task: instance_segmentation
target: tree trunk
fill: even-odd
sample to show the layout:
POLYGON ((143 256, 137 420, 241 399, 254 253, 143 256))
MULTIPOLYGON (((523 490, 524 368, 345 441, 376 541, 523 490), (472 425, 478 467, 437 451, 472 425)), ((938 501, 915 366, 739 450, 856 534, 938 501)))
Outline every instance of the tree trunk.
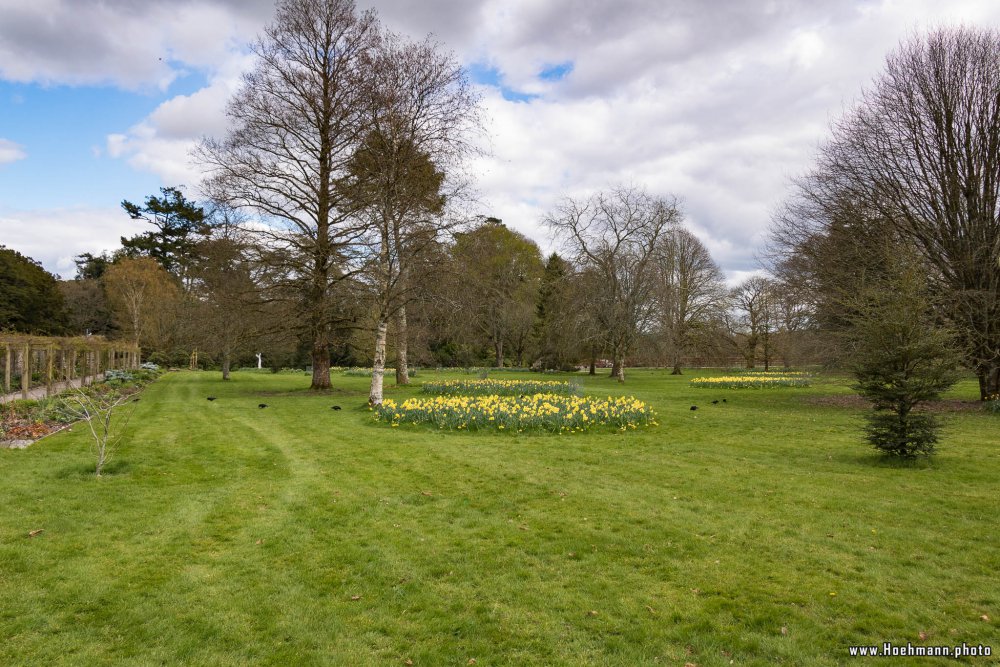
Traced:
POLYGON ((331 385, 330 378, 330 362, 329 349, 324 335, 318 334, 314 340, 311 355, 313 369, 312 376, 311 389, 316 390, 322 390, 329 389, 331 385))
POLYGON ((229 351, 224 351, 222 357, 222 378, 224 382, 230 380, 231 357, 229 351))
POLYGON ((592 346, 591 351, 591 355, 589 369, 589 376, 596 376, 596 358, 597 356, 596 347, 592 346))
POLYGON ((977 376, 979 383, 981 400, 986 401, 996 396, 1000 395, 1000 365, 982 364, 977 368, 977 376))
POLYGON ((615 352, 613 359, 613 363, 610 377, 616 379, 619 383, 623 383, 625 381, 624 368, 624 356, 615 352))
POLYGON ((379 318, 376 331, 375 349, 369 399, 369 406, 381 405, 383 398, 383 388, 386 352, 386 344, 388 325, 387 319, 384 315, 379 318))
POLYGON ((498 340, 494 342, 495 354, 495 368, 502 368, 504 360, 503 355, 503 340, 498 340))
POLYGON ((408 333, 405 306, 401 306, 397 315, 397 352, 396 375, 396 384, 401 386, 409 384, 408 359, 408 333))
POLYGON ((611 364, 611 376, 620 382, 625 382, 625 355, 619 355, 615 354, 615 359, 611 364))
POLYGON ((678 353, 674 353, 672 361, 672 368, 671 375, 682 375, 681 362, 681 358, 678 353))

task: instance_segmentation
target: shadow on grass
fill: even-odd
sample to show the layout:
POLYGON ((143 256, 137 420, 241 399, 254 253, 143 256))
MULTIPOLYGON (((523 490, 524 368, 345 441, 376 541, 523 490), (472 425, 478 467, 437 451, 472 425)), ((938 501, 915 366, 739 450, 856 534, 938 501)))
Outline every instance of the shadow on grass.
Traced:
POLYGON ((872 468, 908 470, 933 470, 938 469, 934 456, 921 456, 910 458, 881 454, 873 450, 872 452, 844 452, 838 459, 845 463, 850 463, 872 468))
MULTIPOLYGON (((59 479, 84 479, 95 478, 95 467, 93 463, 79 464, 65 467, 56 471, 55 477, 59 479)), ((130 463, 125 460, 118 461, 116 460, 105 465, 102 471, 102 477, 112 477, 129 475, 132 469, 130 463)))
POLYGON ((266 397, 298 397, 321 396, 360 396, 365 395, 365 392, 354 390, 338 388, 333 388, 322 390, 316 390, 307 387, 299 389, 278 391, 264 391, 242 392, 245 396, 266 397))

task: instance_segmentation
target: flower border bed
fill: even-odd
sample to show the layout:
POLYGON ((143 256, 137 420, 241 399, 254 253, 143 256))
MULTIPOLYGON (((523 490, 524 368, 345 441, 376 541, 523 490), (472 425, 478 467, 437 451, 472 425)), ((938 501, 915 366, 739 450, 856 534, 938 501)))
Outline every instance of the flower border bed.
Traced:
POLYGON ((130 396, 139 393, 144 387, 163 374, 157 365, 146 363, 136 369, 109 369, 102 381, 38 400, 17 400, 0 406, 0 449, 22 449, 60 431, 70 427, 79 420, 67 406, 69 391, 106 391, 119 392, 130 396))

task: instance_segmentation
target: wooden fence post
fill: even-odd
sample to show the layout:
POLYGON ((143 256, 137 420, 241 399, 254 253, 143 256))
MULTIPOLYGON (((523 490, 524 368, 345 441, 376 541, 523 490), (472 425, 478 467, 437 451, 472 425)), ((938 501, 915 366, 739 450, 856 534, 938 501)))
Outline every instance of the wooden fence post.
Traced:
POLYGON ((45 393, 46 397, 52 396, 53 390, 53 382, 54 360, 53 350, 52 346, 48 346, 45 348, 46 370, 46 383, 45 387, 46 391, 45 393))
POLYGON ((4 385, 4 393, 7 394, 11 392, 11 358, 12 352, 10 344, 5 344, 5 362, 4 385))
POLYGON ((27 400, 29 395, 31 376, 31 350, 29 344, 25 344, 22 349, 21 356, 21 389, 22 399, 27 400))

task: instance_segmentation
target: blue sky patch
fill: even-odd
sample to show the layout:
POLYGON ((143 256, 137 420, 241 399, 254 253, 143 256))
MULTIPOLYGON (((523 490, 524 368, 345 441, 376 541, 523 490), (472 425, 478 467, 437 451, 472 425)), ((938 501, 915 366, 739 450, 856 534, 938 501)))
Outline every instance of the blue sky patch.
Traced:
POLYGON ((499 70, 495 67, 487 65, 481 62, 477 62, 470 65, 467 70, 472 81, 475 83, 492 87, 497 88, 505 100, 516 102, 527 102, 537 98, 539 95, 520 92, 504 85, 502 75, 499 70))
POLYGON ((572 61, 567 61, 562 63, 545 66, 539 73, 539 78, 546 81, 558 81, 563 79, 573 71, 574 65, 572 61))

